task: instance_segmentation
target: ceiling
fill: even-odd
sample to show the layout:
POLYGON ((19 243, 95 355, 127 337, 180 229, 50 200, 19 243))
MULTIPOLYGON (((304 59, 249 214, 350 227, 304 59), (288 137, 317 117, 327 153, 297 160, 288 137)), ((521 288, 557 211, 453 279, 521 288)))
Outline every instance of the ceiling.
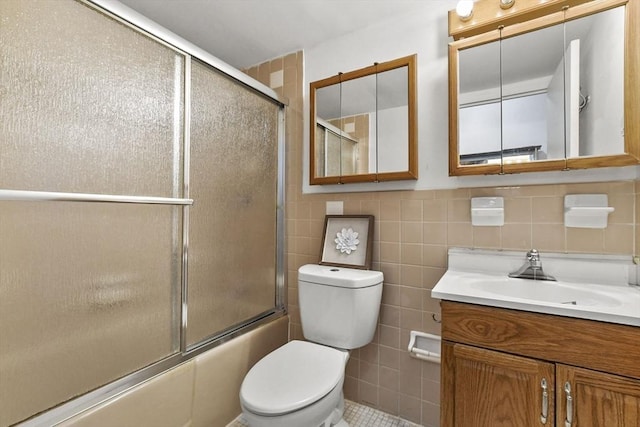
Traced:
POLYGON ((375 25, 392 17, 424 11, 424 3, 435 0, 119 0, 124 4, 238 69, 243 69, 292 52, 313 47, 325 41, 340 37, 371 25, 375 25))

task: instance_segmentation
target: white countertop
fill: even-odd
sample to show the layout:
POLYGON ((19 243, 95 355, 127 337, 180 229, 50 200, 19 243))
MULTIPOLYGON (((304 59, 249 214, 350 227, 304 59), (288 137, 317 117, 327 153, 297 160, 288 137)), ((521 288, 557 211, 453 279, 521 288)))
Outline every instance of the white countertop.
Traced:
POLYGON ((524 263, 524 253, 462 249, 452 248, 449 252, 449 269, 435 286, 431 294, 433 298, 452 301, 594 320, 636 326, 640 326, 640 287, 628 285, 635 280, 636 266, 632 264, 630 257, 553 254, 541 254, 543 268, 547 274, 554 274, 558 282, 509 278, 507 274, 524 263))

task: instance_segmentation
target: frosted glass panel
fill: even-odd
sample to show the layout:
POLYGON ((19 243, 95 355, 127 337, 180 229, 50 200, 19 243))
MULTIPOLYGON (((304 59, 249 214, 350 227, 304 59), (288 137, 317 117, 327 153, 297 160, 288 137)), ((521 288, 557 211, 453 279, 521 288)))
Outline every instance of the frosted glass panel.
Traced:
POLYGON ((176 312, 179 308, 180 257, 175 251, 181 207, 111 204, 19 202, 0 201, 0 287, 0 425, 8 425, 139 369, 178 351, 176 312))
POLYGON ((205 66, 194 63, 192 70, 191 197, 195 200, 190 215, 188 282, 188 320, 187 343, 192 344, 275 306, 277 150, 278 106, 205 66))
POLYGON ((0 0, 0 93, 2 97, 0 104, 0 139, 3 144, 0 159, 0 188, 30 190, 162 196, 178 196, 181 185, 181 133, 184 63, 183 57, 167 47, 80 3, 70 0, 0 0))

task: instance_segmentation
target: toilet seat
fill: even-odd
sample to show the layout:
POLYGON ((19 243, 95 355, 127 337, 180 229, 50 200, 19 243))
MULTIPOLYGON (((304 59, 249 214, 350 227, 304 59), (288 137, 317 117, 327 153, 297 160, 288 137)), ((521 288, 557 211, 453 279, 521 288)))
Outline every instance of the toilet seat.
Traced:
POLYGON ((244 379, 240 392, 240 397, 243 407, 256 414, 268 416, 274 416, 288 413, 298 410, 314 403, 330 393, 337 385, 342 383, 348 352, 309 342, 294 340, 277 349, 260 360, 249 372, 244 379))

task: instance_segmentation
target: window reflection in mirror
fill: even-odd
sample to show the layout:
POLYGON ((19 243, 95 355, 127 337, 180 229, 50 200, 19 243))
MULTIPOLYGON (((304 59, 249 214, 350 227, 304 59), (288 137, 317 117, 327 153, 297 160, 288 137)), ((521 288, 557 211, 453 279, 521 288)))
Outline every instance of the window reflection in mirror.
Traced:
POLYGON ((460 164, 465 165, 495 163, 496 159, 500 160, 502 147, 501 130, 501 119, 500 60, 500 41, 489 43, 459 51, 459 80, 458 145, 460 164))

